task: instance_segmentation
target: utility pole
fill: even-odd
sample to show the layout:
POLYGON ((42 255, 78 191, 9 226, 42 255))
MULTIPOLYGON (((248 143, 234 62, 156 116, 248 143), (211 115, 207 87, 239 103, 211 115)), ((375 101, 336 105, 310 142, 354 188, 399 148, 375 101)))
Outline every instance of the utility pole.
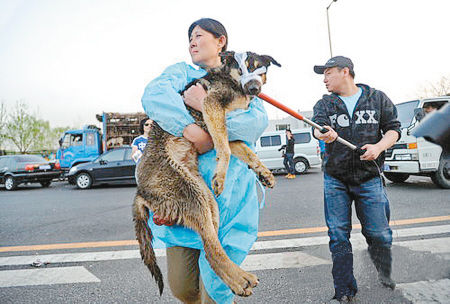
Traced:
POLYGON ((329 9, 333 3, 334 2, 338 1, 336 0, 332 0, 332 2, 330 3, 326 9, 327 17, 328 32, 329 40, 329 44, 331 58, 332 56, 333 58, 332 49, 331 36, 330 31, 329 14, 329 9))

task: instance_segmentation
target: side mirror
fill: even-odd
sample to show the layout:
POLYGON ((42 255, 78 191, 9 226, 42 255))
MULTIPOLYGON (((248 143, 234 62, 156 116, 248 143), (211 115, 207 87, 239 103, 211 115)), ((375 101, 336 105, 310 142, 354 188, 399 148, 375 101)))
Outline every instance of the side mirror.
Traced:
POLYGON ((59 142, 60 148, 62 146, 63 140, 61 137, 58 142, 59 142))
POLYGON ((421 121, 425 116, 425 112, 423 108, 417 108, 415 109, 414 110, 414 117, 415 117, 417 121, 421 121))
POLYGON ((108 162, 106 160, 100 159, 99 161, 100 165, 106 165, 108 162))

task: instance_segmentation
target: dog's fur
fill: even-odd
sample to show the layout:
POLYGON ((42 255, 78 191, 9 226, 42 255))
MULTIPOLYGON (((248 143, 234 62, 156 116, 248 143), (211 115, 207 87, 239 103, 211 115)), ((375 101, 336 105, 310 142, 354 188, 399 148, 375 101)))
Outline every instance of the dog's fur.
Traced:
MULTIPOLYGON (((197 166, 197 153, 192 143, 182 137, 176 137, 164 131, 155 121, 151 129, 148 143, 138 166, 138 185, 133 207, 133 217, 136 235, 140 248, 142 259, 154 277, 159 287, 160 295, 163 291, 163 277, 157 264, 152 244, 153 235, 147 223, 150 210, 161 217, 194 230, 201 236, 207 260, 217 275, 239 296, 250 296, 253 288, 259 283, 255 275, 245 272, 228 258, 218 239, 219 217, 218 207, 213 195, 200 175, 197 166)), ((214 194, 220 196, 224 187, 225 179, 231 153, 247 164, 257 175, 264 185, 273 188, 275 181, 273 175, 260 161, 250 148, 240 141, 228 142, 225 120, 226 113, 239 108, 246 109, 251 101, 250 90, 255 95, 259 93, 262 85, 258 80, 252 80, 243 88, 240 83, 241 72, 232 52, 221 53, 222 67, 209 70, 207 75, 190 83, 185 89, 200 82, 208 93, 203 104, 203 113, 188 107, 197 124, 210 133, 217 153, 217 165, 212 183, 214 194)), ((271 63, 280 66, 271 56, 262 56, 248 52, 246 64, 250 72, 261 66, 268 67, 271 63)), ((266 79, 264 73, 261 77, 264 84, 266 79)))

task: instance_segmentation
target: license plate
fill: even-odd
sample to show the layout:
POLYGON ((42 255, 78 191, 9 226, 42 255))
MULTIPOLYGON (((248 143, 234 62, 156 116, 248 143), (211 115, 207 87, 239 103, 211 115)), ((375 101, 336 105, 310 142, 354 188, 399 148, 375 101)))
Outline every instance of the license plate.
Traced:
POLYGON ((46 170, 51 169, 51 166, 49 165, 40 165, 39 168, 41 170, 46 170))

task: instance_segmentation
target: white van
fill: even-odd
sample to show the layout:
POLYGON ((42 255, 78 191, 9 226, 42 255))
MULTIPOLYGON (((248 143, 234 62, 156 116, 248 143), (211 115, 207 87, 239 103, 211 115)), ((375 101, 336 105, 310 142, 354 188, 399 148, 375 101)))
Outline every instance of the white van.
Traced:
MULTIPOLYGON (((295 129, 291 130, 295 139, 294 152, 294 158, 295 170, 297 174, 306 172, 311 166, 321 165, 319 142, 312 136, 312 132, 311 128, 306 128, 304 129, 295 129)), ((256 153, 261 161, 272 171, 284 171, 283 157, 282 153, 279 149, 286 144, 286 134, 284 129, 280 131, 264 132, 260 138, 256 141, 256 153)))

